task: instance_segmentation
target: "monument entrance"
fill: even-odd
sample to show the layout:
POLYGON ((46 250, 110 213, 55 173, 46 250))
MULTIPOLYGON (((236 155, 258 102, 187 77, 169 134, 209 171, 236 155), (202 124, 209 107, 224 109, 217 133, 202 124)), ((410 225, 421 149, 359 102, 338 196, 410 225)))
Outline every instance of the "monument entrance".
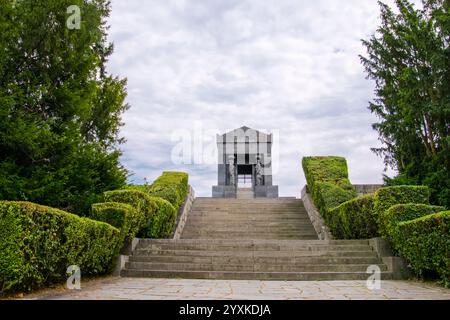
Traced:
POLYGON ((212 196, 216 198, 235 198, 240 189, 251 190, 253 197, 260 198, 278 198, 278 186, 272 186, 272 166, 271 159, 273 138, 271 134, 267 134, 244 126, 216 137, 218 152, 218 185, 213 187, 212 196))

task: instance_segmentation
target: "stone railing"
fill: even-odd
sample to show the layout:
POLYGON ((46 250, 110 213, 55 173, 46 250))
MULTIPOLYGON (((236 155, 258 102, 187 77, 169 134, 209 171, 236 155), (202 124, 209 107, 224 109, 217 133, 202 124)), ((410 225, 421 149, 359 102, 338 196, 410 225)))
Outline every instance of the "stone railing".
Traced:
POLYGON ((380 184, 354 184, 353 187, 355 188, 358 195, 364 195, 368 194, 373 193, 377 190, 384 186, 380 184))
POLYGON ((183 230, 187 220, 190 211, 195 198, 195 193, 193 188, 189 184, 189 191, 184 203, 183 204, 180 208, 178 213, 175 231, 174 231, 173 235, 173 239, 180 239, 183 230))
POLYGON ((332 240, 333 238, 329 229, 325 224, 325 223, 319 212, 315 206, 312 199, 310 194, 307 191, 306 185, 302 190, 301 194, 301 198, 303 202, 305 208, 313 226, 320 240, 332 240))

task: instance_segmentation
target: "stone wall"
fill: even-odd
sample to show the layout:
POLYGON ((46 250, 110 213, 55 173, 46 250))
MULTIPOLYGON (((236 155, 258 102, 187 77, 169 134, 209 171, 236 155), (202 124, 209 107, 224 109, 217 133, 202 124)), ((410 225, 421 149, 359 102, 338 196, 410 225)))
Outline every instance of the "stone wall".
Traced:
POLYGON ((310 194, 307 191, 306 185, 302 190, 301 194, 301 198, 303 202, 305 208, 313 226, 320 240, 329 240, 333 239, 332 235, 325 223, 319 212, 315 206, 312 199, 310 194))
POLYGON ((189 191, 184 203, 183 204, 180 208, 179 211, 177 218, 176 227, 173 235, 173 239, 180 239, 182 232, 188 217, 188 215, 192 207, 195 197, 195 193, 193 188, 189 184, 189 191))
POLYGON ((381 184, 354 184, 353 186, 356 190, 359 196, 360 195, 364 195, 372 193, 384 186, 381 184))

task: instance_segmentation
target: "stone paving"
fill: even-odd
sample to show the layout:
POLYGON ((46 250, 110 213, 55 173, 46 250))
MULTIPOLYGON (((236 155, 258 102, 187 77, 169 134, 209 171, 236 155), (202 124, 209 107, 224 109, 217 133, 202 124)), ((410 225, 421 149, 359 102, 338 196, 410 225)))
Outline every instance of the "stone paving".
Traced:
POLYGON ((258 300, 262 299, 273 300, 307 300, 332 299, 347 300, 390 299, 431 299, 435 300, 440 299, 450 300, 450 290, 433 284, 414 281, 382 281, 381 289, 372 291, 367 288, 365 281, 277 281, 211 280, 167 279, 135 278, 114 278, 90 281, 82 285, 82 290, 52 290, 35 294, 25 297, 26 299, 89 300, 131 299, 136 300, 202 300, 219 299, 258 300))

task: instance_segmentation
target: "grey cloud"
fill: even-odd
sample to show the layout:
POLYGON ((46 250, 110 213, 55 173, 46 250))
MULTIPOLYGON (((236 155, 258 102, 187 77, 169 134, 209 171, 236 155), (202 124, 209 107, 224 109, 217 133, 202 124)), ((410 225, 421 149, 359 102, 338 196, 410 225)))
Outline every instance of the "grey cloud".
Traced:
POLYGON ((176 165, 171 162, 170 155, 175 142, 169 140, 174 130, 183 129, 192 133, 195 123, 202 123, 204 130, 213 129, 205 139, 214 139, 214 133, 246 125, 255 128, 280 130, 280 154, 279 173, 273 178, 280 186, 281 195, 299 195, 300 188, 305 183, 300 162, 303 155, 336 154, 348 157, 351 179, 357 182, 380 182, 383 168, 382 160, 370 152, 370 147, 378 146, 377 134, 370 127, 376 120, 366 108, 373 94, 373 84, 366 80, 357 55, 364 52, 360 40, 374 32, 378 22, 378 9, 375 1, 350 0, 346 1, 327 0, 305 1, 291 0, 263 1, 257 0, 209 1, 181 0, 113 0, 110 37, 115 44, 115 52, 109 62, 109 72, 128 78, 128 101, 132 107, 124 116, 125 126, 122 131, 128 142, 123 147, 122 163, 135 173, 130 180, 137 182, 154 179, 164 170, 182 170, 190 173, 190 180, 198 195, 209 196, 217 175, 215 165, 176 165))

